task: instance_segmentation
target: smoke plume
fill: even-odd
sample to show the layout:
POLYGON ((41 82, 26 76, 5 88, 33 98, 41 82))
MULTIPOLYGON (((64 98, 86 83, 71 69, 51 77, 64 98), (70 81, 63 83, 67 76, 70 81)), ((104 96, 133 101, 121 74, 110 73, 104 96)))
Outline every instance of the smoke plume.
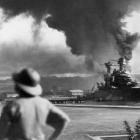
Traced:
POLYGON ((116 49, 117 49, 120 55, 120 56, 124 58, 128 61, 132 59, 132 52, 135 48, 137 45, 140 38, 140 35, 137 33, 131 35, 131 34, 124 30, 120 30, 122 31, 115 32, 115 34, 113 34, 116 41, 116 45, 117 45, 116 49))
MULTIPOLYGON (((72 0, 30 0, 1 0, 0 5, 5 11, 7 17, 11 17, 23 13, 31 14, 36 20, 36 23, 40 22, 46 14, 49 14, 48 18, 46 18, 46 22, 50 27, 64 32, 67 38, 67 45, 71 48, 71 52, 76 55, 83 55, 87 56, 85 61, 88 66, 86 67, 90 69, 91 62, 100 63, 107 59, 109 54, 112 53, 112 57, 115 57, 113 52, 110 52, 111 46, 115 46, 114 48, 118 51, 119 55, 126 58, 129 61, 132 57, 132 50, 135 48, 139 38, 138 34, 131 35, 126 31, 121 28, 126 25, 120 21, 127 16, 133 11, 137 11, 139 9, 140 1, 138 0, 123 0, 119 1, 115 0, 72 0)), ((96 66, 91 67, 97 72, 96 66)))

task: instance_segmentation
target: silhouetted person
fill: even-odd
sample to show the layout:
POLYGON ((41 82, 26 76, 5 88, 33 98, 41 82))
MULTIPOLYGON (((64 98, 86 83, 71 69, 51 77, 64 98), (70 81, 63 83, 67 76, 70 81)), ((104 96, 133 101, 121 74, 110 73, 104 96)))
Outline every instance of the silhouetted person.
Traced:
POLYGON ((13 79, 15 86, 15 91, 19 94, 19 98, 16 99, 6 104, 4 108, 3 109, 2 114, 0 120, 0 140, 4 140, 2 139, 6 138, 9 140, 45 140, 45 135, 42 130, 42 126, 46 126, 47 124, 53 127, 54 131, 49 140, 54 140, 58 138, 58 137, 62 132, 68 123, 70 119, 69 118, 64 112, 55 106, 46 99, 43 98, 38 95, 42 95, 42 88, 40 84, 40 75, 33 69, 29 68, 25 68, 19 72, 14 73, 13 75, 13 79))

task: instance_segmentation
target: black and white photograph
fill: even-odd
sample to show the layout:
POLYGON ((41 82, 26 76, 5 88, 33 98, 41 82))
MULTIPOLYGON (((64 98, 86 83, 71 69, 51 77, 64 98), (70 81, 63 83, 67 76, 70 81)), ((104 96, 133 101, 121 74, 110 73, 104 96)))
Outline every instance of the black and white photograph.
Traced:
POLYGON ((0 0, 0 140, 140 140, 140 47, 140 0, 0 0))

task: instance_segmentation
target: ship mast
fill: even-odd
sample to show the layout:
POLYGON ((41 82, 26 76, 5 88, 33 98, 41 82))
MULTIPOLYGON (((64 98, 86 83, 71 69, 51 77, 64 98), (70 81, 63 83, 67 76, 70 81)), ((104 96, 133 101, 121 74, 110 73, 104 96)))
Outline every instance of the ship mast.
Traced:
POLYGON ((105 65, 107 69, 107 73, 110 74, 111 72, 112 67, 113 69, 113 64, 111 62, 107 62, 106 64, 105 62, 105 65))

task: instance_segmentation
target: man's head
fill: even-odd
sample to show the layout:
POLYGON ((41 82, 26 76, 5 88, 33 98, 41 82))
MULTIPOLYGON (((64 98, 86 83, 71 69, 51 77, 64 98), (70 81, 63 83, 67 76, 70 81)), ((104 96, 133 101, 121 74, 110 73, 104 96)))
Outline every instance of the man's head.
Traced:
POLYGON ((13 81, 15 82, 15 86, 19 89, 28 94, 32 96, 37 96, 42 94, 42 88, 40 84, 40 76, 38 72, 31 68, 25 68, 21 70, 21 71, 13 73, 13 81))

